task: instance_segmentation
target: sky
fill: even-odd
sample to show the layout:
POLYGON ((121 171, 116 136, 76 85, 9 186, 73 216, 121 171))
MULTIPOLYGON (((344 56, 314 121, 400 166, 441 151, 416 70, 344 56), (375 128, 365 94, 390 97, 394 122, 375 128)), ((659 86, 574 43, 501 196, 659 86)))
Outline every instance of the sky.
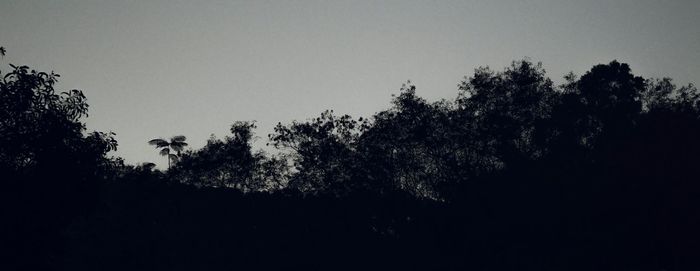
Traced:
POLYGON ((116 154, 130 163, 153 162, 164 168, 167 163, 147 141, 154 138, 184 134, 193 149, 201 148, 212 133, 221 138, 227 135, 231 124, 238 120, 257 120, 257 147, 263 148, 274 125, 318 116, 324 110, 333 108, 336 113, 367 117, 390 106, 391 98, 408 79, 416 85, 418 94, 430 101, 456 98, 458 83, 481 65, 500 70, 515 60, 526 57, 536 62, 542 62, 549 76, 557 83, 569 70, 581 75, 594 65, 614 60, 629 63, 634 73, 646 77, 672 77, 678 85, 700 82, 700 0, 615 0, 393 1, 176 1, 172 0, 76 1, 0 0, 0 46, 7 48, 7 56, 0 60, 0 71, 8 71, 10 63, 26 65, 41 71, 55 71, 62 75, 58 90, 82 89, 88 98, 90 116, 85 119, 88 130, 114 131, 119 144, 116 154))

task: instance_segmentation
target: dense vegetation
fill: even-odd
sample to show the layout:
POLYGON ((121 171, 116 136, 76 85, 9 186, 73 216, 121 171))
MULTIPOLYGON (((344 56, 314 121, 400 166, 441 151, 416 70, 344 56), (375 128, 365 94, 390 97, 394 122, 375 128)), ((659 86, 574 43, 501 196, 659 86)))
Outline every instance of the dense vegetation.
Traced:
POLYGON ((53 89, 59 75, 34 71, 25 66, 13 66, 0 80, 0 160, 2 224, 0 240, 7 252, 0 263, 1 270, 85 269, 90 270, 156 269, 161 270, 226 269, 385 269, 687 270, 700 268, 700 183, 700 93, 691 85, 678 87, 669 79, 646 79, 632 74, 628 65, 616 62, 595 66, 580 77, 569 74, 559 87, 547 77, 542 66, 523 59, 499 72, 481 67, 459 85, 459 97, 453 101, 426 102, 408 82, 393 99, 390 108, 367 118, 340 117, 330 110, 311 120, 276 125, 268 143, 281 151, 274 155, 251 148, 255 122, 233 122, 230 135, 222 139, 211 138, 202 149, 184 150, 185 137, 150 140, 172 163, 167 171, 155 170, 153 164, 127 165, 119 158, 108 158, 106 153, 117 148, 113 133, 87 132, 81 118, 88 113, 84 94, 77 90, 59 93, 53 89))

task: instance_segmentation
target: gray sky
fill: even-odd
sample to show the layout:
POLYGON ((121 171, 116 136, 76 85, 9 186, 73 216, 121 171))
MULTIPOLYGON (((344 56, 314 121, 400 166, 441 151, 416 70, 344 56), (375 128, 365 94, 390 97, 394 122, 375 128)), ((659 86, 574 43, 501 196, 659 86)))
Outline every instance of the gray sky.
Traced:
POLYGON ((85 91, 90 105, 89 130, 115 131, 119 142, 118 155, 133 163, 152 161, 164 166, 167 161, 145 142, 153 138, 184 134, 194 148, 202 147, 211 133, 224 137, 234 120, 258 120, 258 147, 264 144, 275 123, 311 118, 328 109, 357 116, 368 116, 389 106, 391 96, 409 79, 417 85, 419 95, 431 100, 456 98, 458 82, 480 65, 500 69, 514 60, 529 56, 534 61, 542 61, 550 77, 557 81, 569 70, 580 74, 596 64, 616 60, 629 63, 636 74, 648 77, 672 76, 678 84, 700 82, 700 0, 613 0, 407 1, 63 1, 1 0, 0 5, 0 45, 7 47, 8 55, 0 63, 0 69, 7 72, 9 63, 30 65, 40 70, 54 70, 63 76, 58 88, 62 90, 77 88, 85 91))

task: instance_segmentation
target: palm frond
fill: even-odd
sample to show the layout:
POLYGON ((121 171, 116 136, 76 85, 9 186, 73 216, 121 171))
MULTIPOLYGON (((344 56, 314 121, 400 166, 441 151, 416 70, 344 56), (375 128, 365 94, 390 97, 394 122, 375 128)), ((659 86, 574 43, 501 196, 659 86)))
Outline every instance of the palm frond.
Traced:
POLYGON ((173 154, 169 154, 168 156, 171 161, 178 161, 179 157, 177 155, 173 154))
POLYGON ((171 138, 171 142, 184 142, 186 139, 187 138, 183 135, 177 135, 179 136, 174 136, 171 138))
POLYGON ((160 139, 155 139, 148 141, 148 144, 153 145, 160 148, 161 147, 166 147, 170 145, 166 140, 162 139, 158 138, 160 139))
POLYGON ((182 151, 185 146, 188 146, 188 144, 184 142, 172 142, 170 145, 170 147, 174 150, 179 152, 182 151))
POLYGON ((170 148, 163 148, 159 153, 161 154, 159 155, 166 156, 170 154, 170 148))

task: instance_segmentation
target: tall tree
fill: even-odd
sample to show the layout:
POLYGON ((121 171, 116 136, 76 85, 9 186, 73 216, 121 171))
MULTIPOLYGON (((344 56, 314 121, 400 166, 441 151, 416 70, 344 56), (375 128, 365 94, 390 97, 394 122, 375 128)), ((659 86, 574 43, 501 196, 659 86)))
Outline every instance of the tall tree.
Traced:
POLYGON ((541 125, 549 116, 551 109, 551 104, 555 94, 552 82, 546 75, 541 63, 533 63, 525 59, 519 61, 515 61, 502 72, 495 72, 486 67, 477 69, 472 77, 466 79, 459 86, 461 92, 457 102, 460 121, 466 132, 473 133, 476 137, 474 142, 484 150, 481 155, 495 158, 486 160, 494 161, 497 168, 511 164, 517 164, 525 160, 536 159, 544 154, 546 144, 538 144, 538 137, 541 133, 541 125))
POLYGON ((198 150, 183 152, 176 167, 171 170, 171 177, 181 182, 201 186, 227 187, 239 189, 243 191, 257 191, 267 187, 266 182, 269 176, 274 176, 261 171, 264 164, 268 170, 274 169, 274 162, 266 157, 262 152, 252 152, 252 145, 255 126, 254 122, 242 121, 235 121, 231 127, 231 135, 219 140, 212 135, 204 147, 198 150))
POLYGON ((11 69, 6 73, 0 73, 0 177, 0 212, 4 219, 0 235, 3 245, 13 248, 2 261, 3 269, 16 270, 57 270, 56 265, 61 254, 64 229, 77 217, 85 216, 96 209, 99 192, 99 179, 111 162, 105 156, 108 152, 116 149, 117 143, 113 133, 87 133, 81 118, 87 116, 88 105, 84 93, 79 90, 60 91, 55 88, 59 78, 59 74, 37 71, 25 66, 10 65, 11 69))
POLYGON ((332 110, 327 110, 319 117, 303 122, 295 121, 288 125, 278 124, 275 128, 275 132, 269 135, 270 144, 276 148, 290 150, 295 173, 290 177, 289 186, 302 192, 326 192, 343 193, 348 190, 353 173, 357 171, 352 168, 356 164, 355 149, 356 143, 361 131, 367 124, 362 118, 356 121, 349 115, 338 116, 334 115, 332 110))
POLYGON ((385 190, 399 189, 421 197, 438 198, 439 187, 448 183, 454 175, 451 167, 456 161, 454 152, 449 139, 449 129, 450 124, 449 113, 452 107, 451 103, 444 101, 430 103, 416 94, 416 87, 409 82, 401 87, 400 94, 394 97, 391 109, 374 114, 372 125, 361 134, 359 141, 359 152, 364 162, 360 169, 366 171, 367 178, 373 187, 385 190))
POLYGON ((153 139, 148 142, 149 144, 154 146, 158 149, 160 149, 160 155, 168 157, 168 170, 171 166, 171 160, 177 160, 180 155, 182 150, 188 145, 185 141, 186 137, 182 135, 172 137, 169 141, 162 138, 153 139), (171 153, 171 150, 176 152, 177 154, 171 153))

